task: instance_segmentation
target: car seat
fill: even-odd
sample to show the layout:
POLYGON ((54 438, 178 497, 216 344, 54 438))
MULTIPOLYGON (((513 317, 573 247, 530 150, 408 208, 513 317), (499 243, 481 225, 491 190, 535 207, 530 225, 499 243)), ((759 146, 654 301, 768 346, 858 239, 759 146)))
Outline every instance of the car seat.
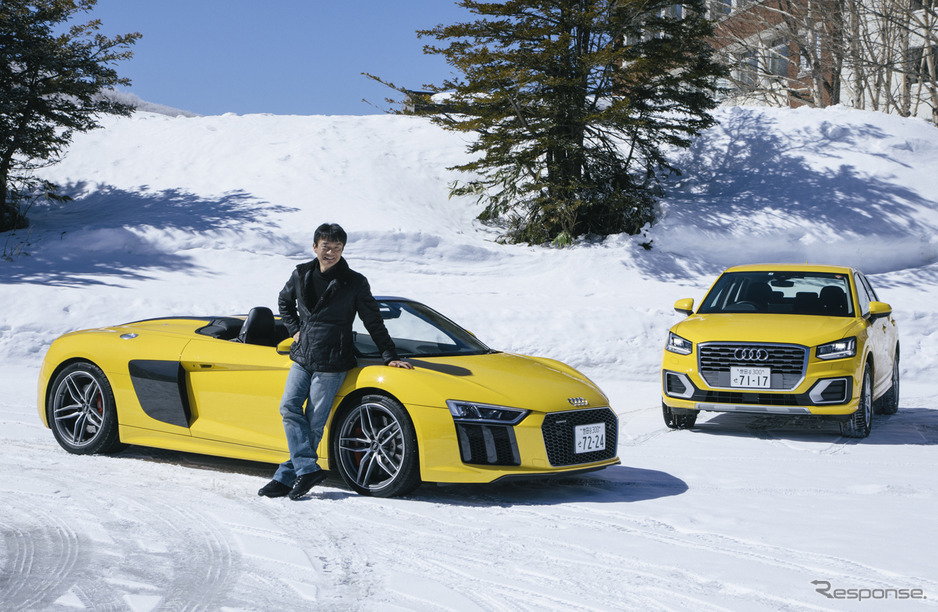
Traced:
POLYGON ((243 343, 265 346, 277 346, 278 342, 278 337, 275 318, 271 310, 266 307, 255 307, 250 310, 238 336, 238 340, 243 343))
POLYGON ((827 314, 836 315, 845 315, 847 312, 847 299, 844 290, 839 287, 833 286, 826 286, 821 289, 820 294, 820 301, 823 308, 827 314))

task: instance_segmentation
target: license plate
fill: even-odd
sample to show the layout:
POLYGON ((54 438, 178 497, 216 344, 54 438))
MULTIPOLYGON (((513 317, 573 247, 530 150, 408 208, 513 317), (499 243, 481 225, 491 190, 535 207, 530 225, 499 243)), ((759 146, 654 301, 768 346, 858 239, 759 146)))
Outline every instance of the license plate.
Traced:
POLYGON ((605 450, 606 442, 605 437, 606 431, 606 427, 604 423, 598 423, 585 425, 575 426, 574 431, 575 453, 584 453, 605 450))
POLYGON ((771 369, 767 367, 731 367, 731 387, 748 388, 770 388, 771 384, 771 369))

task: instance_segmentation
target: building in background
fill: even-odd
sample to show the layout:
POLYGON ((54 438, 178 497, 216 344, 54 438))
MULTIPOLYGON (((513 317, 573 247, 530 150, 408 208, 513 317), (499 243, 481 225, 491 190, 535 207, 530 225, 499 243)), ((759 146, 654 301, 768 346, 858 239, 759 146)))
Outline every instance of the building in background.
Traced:
POLYGON ((795 107, 804 105, 822 107, 837 104, 910 116, 921 116, 938 124, 938 11, 938 0, 766 0, 759 2, 744 0, 711 0, 708 8, 715 25, 714 46, 732 73, 725 83, 728 101, 735 103, 756 103, 795 107))

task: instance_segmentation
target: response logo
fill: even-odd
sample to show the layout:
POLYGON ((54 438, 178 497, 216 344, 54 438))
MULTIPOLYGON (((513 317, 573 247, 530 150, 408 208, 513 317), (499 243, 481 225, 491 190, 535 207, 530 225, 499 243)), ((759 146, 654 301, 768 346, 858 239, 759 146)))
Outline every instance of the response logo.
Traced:
POLYGON ((877 601, 890 600, 922 600, 927 599, 923 589, 917 588, 834 588, 829 581, 815 580, 810 583, 815 585, 817 592, 829 599, 862 601, 871 600, 877 601))

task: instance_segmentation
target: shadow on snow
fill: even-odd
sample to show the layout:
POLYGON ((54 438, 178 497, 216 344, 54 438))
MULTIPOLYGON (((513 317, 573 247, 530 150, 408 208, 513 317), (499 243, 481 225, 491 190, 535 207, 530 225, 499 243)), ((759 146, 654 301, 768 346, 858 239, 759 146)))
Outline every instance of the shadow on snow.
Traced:
POLYGON ((31 227, 0 235, 0 244, 4 257, 0 262, 0 284, 32 283, 67 287, 119 284, 108 280, 134 280, 151 278, 149 273, 159 271, 200 270, 185 250, 205 243, 192 237, 223 231, 238 232, 258 225, 269 213, 293 210, 261 202, 244 192, 232 192, 217 198, 205 198, 174 189, 157 192, 127 191, 107 186, 87 193, 84 184, 75 184, 62 191, 76 199, 63 205, 38 205, 30 211, 31 227), (153 230, 159 234, 159 242, 146 233, 153 230))
MULTIPOLYGON (((765 239, 785 238, 784 231, 808 224, 827 226, 833 235, 843 231, 858 235, 858 241, 871 237, 905 243, 917 235, 927 242, 936 230, 921 220, 921 211, 936 208, 938 201, 927 199, 914 190, 878 177, 864 175, 846 161, 865 143, 890 137, 879 128, 871 125, 837 126, 825 123, 816 131, 800 131, 782 136, 765 123, 770 120, 765 114, 740 108, 713 130, 722 130, 723 138, 700 138, 675 164, 685 170, 684 177, 676 177, 668 187, 667 211, 659 223, 693 228, 705 234, 712 231, 716 247, 725 249, 733 228, 744 227, 748 219, 778 218, 776 234, 768 233, 765 239), (813 168, 798 152, 805 151, 843 161, 837 168, 813 168)), ((677 244, 656 245, 646 259, 648 276, 662 280, 682 280, 718 274, 726 265, 703 263, 710 258, 677 244)), ((927 260, 898 265, 924 265, 936 260, 931 248, 921 256, 927 260)), ((885 163, 906 165, 894 156, 865 152, 882 157, 885 163)), ((749 263, 743 251, 735 263, 749 263)), ((891 271, 866 268, 865 272, 872 274, 891 271)), ((759 234, 745 235, 747 240, 759 240, 759 234)), ((810 252, 811 244, 799 245, 810 252)), ((938 283, 937 269, 932 280, 938 283)))
POLYGON ((682 480, 665 472, 619 465, 580 475, 558 475, 534 478, 529 480, 509 480, 487 484, 425 485, 416 491, 413 497, 421 501, 466 506, 541 506, 583 502, 606 503, 638 502, 680 495, 688 491, 688 485, 682 480))
MULTIPOLYGON (((425 483, 405 498, 420 502, 473 506, 549 505, 582 502, 605 503, 635 502, 679 495, 687 491, 688 487, 684 481, 664 472, 620 465, 577 475, 555 475, 483 484, 447 484, 425 483)), ((276 466, 264 463, 137 446, 131 446, 115 455, 115 459, 135 459, 204 470, 243 474, 257 477, 258 490, 272 477, 276 466)), ((333 470, 325 482, 326 488, 315 488, 305 500, 352 498, 358 495, 347 489, 339 474, 333 470)))
POLYGON ((902 408, 893 415, 874 415, 871 432, 867 438, 859 439, 844 438, 840 434, 839 423, 822 417, 806 416, 763 415, 739 413, 716 413, 705 421, 698 421, 692 432, 718 436, 753 437, 804 442, 838 442, 865 445, 938 445, 938 410, 923 408, 902 408))

